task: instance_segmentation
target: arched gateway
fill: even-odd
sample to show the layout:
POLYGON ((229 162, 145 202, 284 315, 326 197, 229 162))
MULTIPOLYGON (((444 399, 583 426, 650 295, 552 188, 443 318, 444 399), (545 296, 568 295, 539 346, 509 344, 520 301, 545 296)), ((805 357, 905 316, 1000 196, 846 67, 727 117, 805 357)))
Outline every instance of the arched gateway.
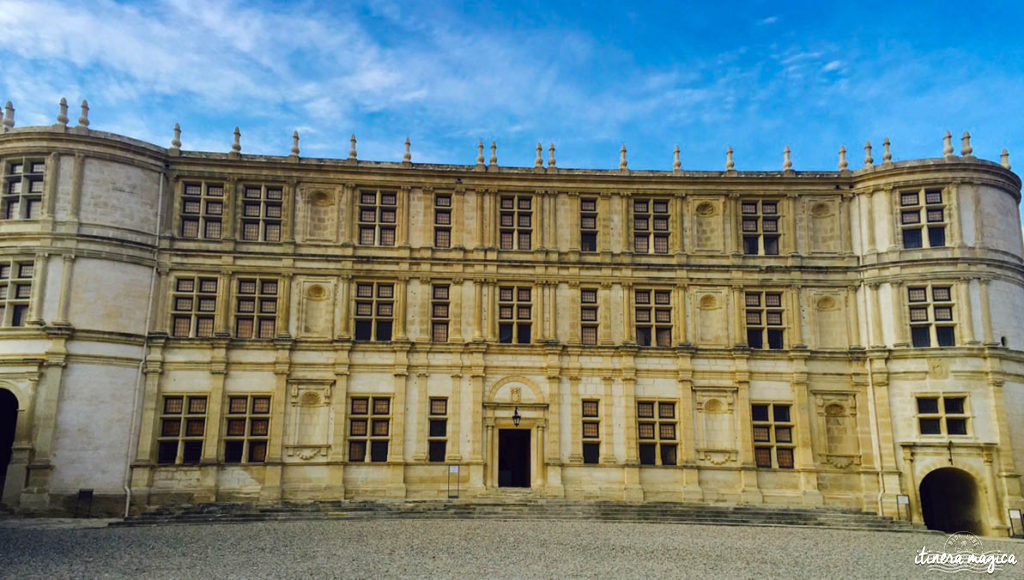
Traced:
POLYGON ((9 463, 11 459, 18 412, 18 401, 14 394, 5 389, 0 389, 0 498, 2 498, 9 463))
POLYGON ((968 473, 959 469, 949 467, 934 470, 924 477, 920 485, 921 509, 927 528, 951 533, 964 531, 980 535, 984 533, 978 487, 973 477, 968 473))

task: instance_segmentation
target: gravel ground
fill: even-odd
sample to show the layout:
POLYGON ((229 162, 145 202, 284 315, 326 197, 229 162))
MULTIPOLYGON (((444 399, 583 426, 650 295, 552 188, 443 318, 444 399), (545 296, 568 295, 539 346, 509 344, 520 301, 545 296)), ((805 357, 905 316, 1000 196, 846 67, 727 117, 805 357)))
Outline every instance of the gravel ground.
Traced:
MULTIPOLYGON (((947 536, 934 533, 892 533, 791 528, 612 523, 584 521, 410 520, 372 521, 307 521, 182 525, 130 528, 98 528, 80 520, 0 520, 0 578, 142 577, 151 578, 369 578, 392 577, 470 578, 653 577, 917 578, 943 576, 914 564, 914 556, 924 547, 941 551, 947 536)), ((984 549, 1006 551, 1024 559, 1024 542, 984 538, 984 549)), ((993 576, 1021 577, 1024 561, 993 576)))

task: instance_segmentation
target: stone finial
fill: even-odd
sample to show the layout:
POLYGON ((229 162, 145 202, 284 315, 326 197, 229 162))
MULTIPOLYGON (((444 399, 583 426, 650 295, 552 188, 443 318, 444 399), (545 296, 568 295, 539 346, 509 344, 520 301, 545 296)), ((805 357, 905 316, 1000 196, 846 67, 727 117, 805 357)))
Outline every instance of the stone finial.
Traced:
POLYGON ((673 159, 673 170, 677 171, 681 169, 680 148, 678 144, 674 146, 673 159))
POLYGON ((971 145, 971 136, 968 131, 964 131, 962 138, 962 144, 961 155, 965 157, 973 157, 973 149, 971 145))
POLYGON ((784 171, 788 171, 792 170, 791 151, 789 146, 787 145, 784 150, 784 160, 783 167, 784 171))
POLYGON ((954 150, 951 143, 951 132, 947 130, 943 138, 943 155, 948 159, 953 157, 954 150))
POLYGON ((864 163, 864 167, 873 167, 874 161, 872 155, 872 147, 870 141, 867 141, 864 147, 865 152, 864 163))
POLYGON ((78 120, 78 125, 82 127, 88 127, 90 123, 88 118, 89 110, 89 106, 87 100, 83 99, 81 103, 81 114, 78 120))
POLYGON ((839 157, 838 168, 840 171, 844 171, 848 170, 848 163, 846 155, 846 149, 844 145, 839 149, 839 157))
POLYGON ((726 171, 733 171, 735 166, 733 156, 733 148, 730 146, 728 146, 726 154, 726 171))
POLYGON ((179 123, 175 123, 173 130, 173 137, 171 143, 171 148, 176 151, 180 150, 182 144, 180 139, 181 135, 181 129, 179 123))
POLYGON ((1008 150, 1004 148, 1001 152, 1000 157, 1000 163, 1005 169, 1010 170, 1011 166, 1009 159, 1009 154, 1008 150))
POLYGON ((542 168, 543 166, 542 153, 543 149, 542 145, 539 141, 536 147, 535 168, 542 168))
POLYGON ((478 143, 477 149, 477 153, 476 162, 477 166, 481 166, 484 165, 485 158, 484 157, 484 144, 481 138, 478 143))
POLYGON ((239 127, 236 126, 233 133, 234 137, 232 148, 232 153, 236 154, 236 155, 240 153, 241 149, 240 143, 240 139, 241 135, 239 127))
POLYGON ((15 110, 11 101, 7 101, 4 107, 3 125, 7 128, 13 128, 15 125, 15 110))
POLYGON ((404 144, 405 150, 403 157, 403 163, 411 163, 411 142, 409 137, 407 137, 404 144))
POLYGON ((66 127, 69 121, 68 112, 68 106, 67 101, 63 96, 59 102, 59 112, 56 119, 58 124, 66 127))
POLYGON ((627 150, 626 146, 623 144, 620 151, 620 155, 619 170, 626 170, 628 166, 626 158, 626 154, 627 150))
POLYGON ((489 161, 489 165, 493 166, 497 166, 498 161, 497 156, 497 150, 496 141, 492 140, 490 148, 491 153, 489 161))
POLYGON ((290 150, 291 156, 298 157, 300 152, 299 143, 299 135, 297 131, 298 130, 294 130, 292 138, 292 146, 290 150))
POLYGON ((357 141, 356 137, 353 132, 350 138, 350 150, 348 155, 348 159, 353 160, 357 159, 357 152, 356 147, 357 141))
POLYGON ((556 166, 555 151, 555 147, 552 141, 549 146, 548 168, 555 168, 556 166))
POLYGON ((889 138, 885 136, 883 143, 883 163, 892 163, 892 157, 890 148, 891 144, 889 138))

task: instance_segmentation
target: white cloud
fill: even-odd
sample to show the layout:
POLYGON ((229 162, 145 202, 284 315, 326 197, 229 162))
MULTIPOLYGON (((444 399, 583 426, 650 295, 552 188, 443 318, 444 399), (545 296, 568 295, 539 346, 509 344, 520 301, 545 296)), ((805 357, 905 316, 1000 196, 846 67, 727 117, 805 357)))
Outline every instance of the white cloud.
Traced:
POLYGON ((767 25, 776 24, 779 20, 779 16, 769 16, 758 21, 757 24, 762 26, 767 25))

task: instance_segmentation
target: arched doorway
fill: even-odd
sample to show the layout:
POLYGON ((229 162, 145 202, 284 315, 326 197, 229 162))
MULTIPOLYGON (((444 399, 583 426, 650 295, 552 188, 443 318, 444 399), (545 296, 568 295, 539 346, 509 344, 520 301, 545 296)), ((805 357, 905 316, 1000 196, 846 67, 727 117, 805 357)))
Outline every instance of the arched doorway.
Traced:
POLYGON ((18 401, 12 392, 0 388, 0 499, 2 496, 6 480, 6 476, 12 453, 12 448, 14 440, 18 410, 18 401))
POLYGON ((920 484, 921 507, 926 526, 930 529, 940 530, 949 533, 964 531, 979 535, 985 533, 982 521, 981 504, 977 485, 973 477, 965 471, 954 468, 940 468, 929 473, 920 484))

